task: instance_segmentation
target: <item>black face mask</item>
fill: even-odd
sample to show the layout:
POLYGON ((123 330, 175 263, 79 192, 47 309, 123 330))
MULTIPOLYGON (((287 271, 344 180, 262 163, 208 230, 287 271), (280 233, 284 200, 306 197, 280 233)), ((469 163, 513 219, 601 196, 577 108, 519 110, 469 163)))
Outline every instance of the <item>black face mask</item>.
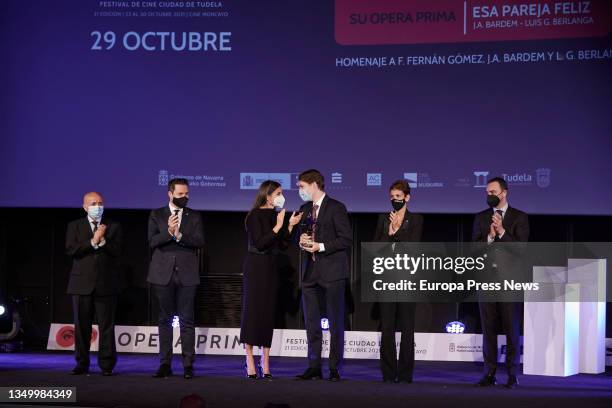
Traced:
POLYGON ((499 205, 500 201, 499 197, 497 195, 491 194, 492 195, 487 195, 487 203, 489 207, 496 207, 499 205))
POLYGON ((179 208, 185 208, 188 202, 188 197, 184 196, 182 197, 173 197, 172 199, 172 203, 179 208))
POLYGON ((392 199, 391 202, 392 208, 393 206, 394 211, 399 211, 405 205, 405 201, 403 200, 398 200, 392 199))

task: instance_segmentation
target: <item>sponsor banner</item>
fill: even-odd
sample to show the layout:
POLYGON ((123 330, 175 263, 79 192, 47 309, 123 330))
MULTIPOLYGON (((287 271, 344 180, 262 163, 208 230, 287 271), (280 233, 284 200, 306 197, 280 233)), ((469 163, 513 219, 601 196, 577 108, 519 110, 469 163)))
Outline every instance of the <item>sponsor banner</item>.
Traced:
MULTIPOLYGON (((475 334, 460 334, 452 335, 444 333, 415 333, 415 359, 431 361, 482 361, 482 336, 475 334)), ((345 334, 345 345, 344 354, 345 358, 362 359, 379 359, 380 332, 348 331, 345 334)), ((275 330, 272 353, 281 356, 306 357, 307 346, 305 330, 275 330)), ((323 335, 323 346, 322 353, 325 358, 329 356, 329 332, 325 331, 323 335)), ((501 363, 505 358, 505 336, 498 336, 500 359, 501 363)), ((400 333, 396 333, 396 343, 399 353, 399 346, 401 337, 400 333)))
POLYGON ((176 174, 171 173, 167 170, 162 169, 158 171, 157 184, 166 188, 170 180, 176 178, 184 178, 188 180, 190 187, 215 187, 226 188, 226 183, 225 176, 219 175, 208 175, 200 174, 196 175, 176 174))
MULTIPOLYGON (((482 361, 482 335, 478 334, 415 333, 415 359, 425 361, 460 361, 477 362, 482 361)), ((239 340, 240 328, 196 328, 196 354, 243 355, 245 350, 239 340)), ((154 326, 116 326, 115 331, 117 352, 158 353, 158 328, 154 326)), ((348 331, 345 334, 345 358, 362 359, 379 359, 380 332, 348 331)), ((271 351, 271 356, 296 357, 305 357, 308 349, 305 330, 275 329, 271 351)), ((48 350, 74 350, 74 326, 70 324, 51 323, 47 347, 48 350)), ((505 336, 501 335, 498 338, 498 353, 500 362, 505 361, 505 336)), ((323 331, 322 357, 329 357, 329 331, 323 331)), ((612 366, 612 338, 606 338, 606 366, 612 366)), ((92 332, 91 351, 98 351, 98 327, 94 324, 92 332)), ((180 338, 179 327, 174 327, 174 354, 180 354, 180 338)), ((399 350, 401 335, 396 333, 396 343, 399 350)))
MULTIPOLYGON (((482 335, 478 334, 415 333, 415 359, 423 361, 460 361, 475 362, 482 361, 482 335)), ((245 350, 239 340, 240 328, 198 328, 196 330, 196 354, 243 355, 245 350)), ((116 326, 115 331, 117 352, 148 353, 157 353, 159 343, 157 326, 116 326)), ((380 332, 348 331, 345 334, 345 358, 358 359, 379 359, 380 332)), ((275 329, 270 355, 289 357, 306 357, 307 349, 306 332, 302 330, 275 329)), ((47 347, 48 350, 74 350, 74 326, 70 324, 51 323, 47 347)), ((499 335, 498 339, 499 349, 499 361, 503 362, 505 358, 505 336, 499 335)), ((174 327, 174 354, 180 354, 180 338, 179 327, 174 327)), ((92 334, 91 351, 98 351, 98 327, 94 324, 92 334)), ((322 356, 329 357, 329 332, 324 330, 322 356)), ((612 338, 606 340, 607 355, 606 365, 612 365, 612 338)), ((398 348, 401 336, 398 332, 395 339, 398 348)))
MULTIPOLYGON (((201 328, 196 329, 196 354, 205 354, 240 355, 244 354, 243 346, 239 342, 240 328, 201 328)), ((157 326, 115 326, 116 347, 118 352, 149 353, 158 353, 159 339, 157 326)), ((50 328, 47 350, 74 350, 74 325, 53 323, 50 328)), ((174 353, 180 353, 180 334, 179 327, 173 327, 173 343, 174 353)), ((91 351, 98 351, 98 326, 94 324, 92 332, 91 351)))
POLYGON ((284 190, 291 190, 295 185, 291 182, 295 179, 296 174, 288 173, 240 173, 240 190, 254 190, 258 189, 261 183, 267 180, 272 180, 278 182, 284 190))
POLYGON ((612 3, 608 0, 594 0, 590 1, 574 0, 561 1, 549 0, 528 3, 515 0, 335 0, 335 40, 342 45, 371 45, 394 44, 445 43, 481 41, 501 41, 590 37, 606 36, 610 31, 611 25, 610 12, 612 3))

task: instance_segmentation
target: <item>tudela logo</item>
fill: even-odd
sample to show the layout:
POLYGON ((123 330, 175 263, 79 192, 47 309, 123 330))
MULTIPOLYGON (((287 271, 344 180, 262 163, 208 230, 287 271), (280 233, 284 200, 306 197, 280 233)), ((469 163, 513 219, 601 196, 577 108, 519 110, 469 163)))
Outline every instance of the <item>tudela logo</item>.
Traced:
MULTIPOLYGON (((74 338, 74 325, 65 325, 59 329, 56 334, 56 341, 59 346, 63 348, 69 348, 74 346, 75 339, 74 338)), ((98 336, 97 328, 92 327, 91 341, 92 345, 96 340, 98 336)))

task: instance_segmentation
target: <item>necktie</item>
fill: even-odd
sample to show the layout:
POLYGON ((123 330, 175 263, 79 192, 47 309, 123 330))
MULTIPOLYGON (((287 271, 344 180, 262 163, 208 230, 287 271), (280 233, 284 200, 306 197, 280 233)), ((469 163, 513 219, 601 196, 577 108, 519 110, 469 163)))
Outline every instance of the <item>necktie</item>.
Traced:
MULTIPOLYGON (((313 205, 311 217, 312 221, 312 241, 314 244, 315 240, 316 230, 317 214, 317 211, 319 207, 318 205, 313 205)), ((313 262, 315 259, 315 254, 313 251, 312 256, 313 262)))
POLYGON ((95 221, 92 221, 93 226, 94 224, 93 232, 95 233, 98 229, 98 222, 94 220, 95 221))

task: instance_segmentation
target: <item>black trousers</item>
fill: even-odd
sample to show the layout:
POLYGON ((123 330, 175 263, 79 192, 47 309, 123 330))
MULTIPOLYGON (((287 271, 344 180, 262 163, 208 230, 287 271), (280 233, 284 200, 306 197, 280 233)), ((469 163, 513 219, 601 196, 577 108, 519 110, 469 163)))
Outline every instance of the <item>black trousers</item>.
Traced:
POLYGON ((329 324, 330 340, 329 369, 339 369, 343 363, 344 341, 345 306, 345 280, 326 282, 316 277, 312 272, 311 265, 307 270, 302 288, 302 300, 305 323, 307 334, 309 368, 321 369, 322 334, 321 321, 322 316, 321 310, 324 303, 329 324))
POLYGON ((381 369, 384 380, 395 380, 396 378, 401 381, 412 380, 413 375, 415 355, 414 341, 415 319, 415 311, 416 307, 415 303, 409 302, 380 302, 381 337, 380 358, 381 369), (399 360, 397 358, 395 337, 396 327, 401 333, 399 360))
POLYGON ((180 281, 176 272, 175 272, 167 285, 153 285, 159 304, 159 314, 158 319, 160 364, 164 364, 171 365, 173 350, 173 331, 172 322, 175 315, 179 317, 182 360, 184 367, 192 367, 195 355, 194 301, 197 289, 197 286, 183 286, 180 281))
POLYGON ((501 319, 501 326, 507 340, 506 353, 506 367, 509 375, 517 375, 520 362, 520 307, 521 303, 493 302, 481 302, 479 304, 481 323, 483 334, 483 349, 484 367, 485 373, 496 373, 498 357, 497 328, 498 323, 501 319))
POLYGON ((117 358, 115 339, 115 317, 116 301, 117 297, 114 295, 102 296, 98 295, 94 292, 89 295, 72 295, 75 330, 75 358, 78 366, 85 368, 89 368, 90 362, 89 356, 90 348, 90 342, 92 334, 92 326, 95 315, 98 324, 99 334, 99 341, 98 364, 102 370, 113 370, 116 364, 117 358))

